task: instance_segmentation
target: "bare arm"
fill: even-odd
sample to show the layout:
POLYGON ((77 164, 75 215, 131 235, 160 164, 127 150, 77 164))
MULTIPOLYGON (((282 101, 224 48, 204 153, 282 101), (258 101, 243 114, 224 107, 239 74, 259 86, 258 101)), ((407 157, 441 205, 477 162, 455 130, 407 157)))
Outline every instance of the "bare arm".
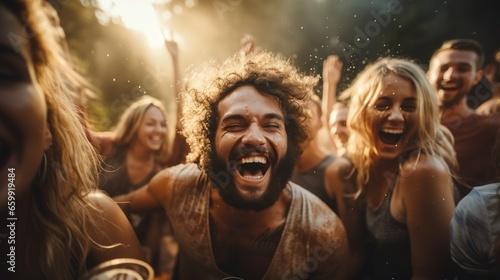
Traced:
POLYGON ((167 48, 171 57, 173 66, 173 77, 174 95, 174 99, 177 105, 176 108, 176 129, 180 130, 183 127, 180 121, 182 112, 181 109, 181 103, 179 99, 178 101, 180 91, 181 83, 180 70, 179 66, 178 45, 175 41, 171 40, 165 40, 165 45, 167 48))
POLYGON ((169 178, 167 170, 161 171, 152 178, 148 184, 136 190, 113 198, 115 200, 125 213, 134 212, 144 212, 158 209, 162 207, 162 202, 168 196, 167 192, 170 188, 171 179, 169 178))
POLYGON ((109 260, 119 258, 129 258, 145 260, 141 246, 136 236, 134 231, 127 218, 113 200, 105 194, 100 192, 91 194, 87 198, 92 204, 96 205, 96 209, 89 207, 92 212, 92 216, 95 223, 90 225, 92 227, 88 229, 90 237, 95 243, 93 243, 88 258, 88 262, 91 267, 109 260))
POLYGON ((110 132, 96 132, 89 129, 86 129, 86 135, 89 141, 99 154, 103 156, 107 156, 112 152, 113 146, 114 137, 114 133, 110 132))
POLYGON ((449 171, 444 162, 427 155, 421 155, 419 161, 415 164, 414 160, 409 160, 402 169, 399 181, 406 217, 406 221, 410 236, 411 258, 413 273, 412 279, 443 279, 452 266, 450 251, 449 227, 454 208, 453 189, 451 177, 449 171))
POLYGON ((336 102, 336 95, 337 87, 341 77, 342 69, 343 64, 339 57, 335 55, 329 55, 323 63, 323 70, 322 74, 323 84, 322 107, 323 116, 322 117, 324 124, 328 126, 328 123, 332 107, 336 102))
POLYGON ((329 196, 336 201, 338 209, 338 214, 345 228, 349 246, 349 262, 350 274, 353 278, 358 274, 363 262, 365 253, 364 242, 366 231, 364 215, 364 207, 360 198, 356 199, 345 195, 354 193, 355 189, 351 181, 346 178, 351 168, 351 163, 345 158, 338 158, 326 169, 325 182, 326 190, 329 196))

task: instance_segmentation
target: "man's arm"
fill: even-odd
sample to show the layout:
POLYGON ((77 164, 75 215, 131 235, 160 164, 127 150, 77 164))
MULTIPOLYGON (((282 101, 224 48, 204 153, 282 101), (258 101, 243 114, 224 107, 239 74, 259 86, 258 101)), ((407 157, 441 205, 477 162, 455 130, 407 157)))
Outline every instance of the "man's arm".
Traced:
POLYGON ((134 212, 134 213, 141 212, 145 212, 158 209, 162 207, 162 203, 168 195, 167 193, 170 188, 171 190, 171 179, 168 174, 168 170, 161 171, 151 179, 149 183, 138 189, 129 193, 117 196, 113 198, 125 213, 134 212))

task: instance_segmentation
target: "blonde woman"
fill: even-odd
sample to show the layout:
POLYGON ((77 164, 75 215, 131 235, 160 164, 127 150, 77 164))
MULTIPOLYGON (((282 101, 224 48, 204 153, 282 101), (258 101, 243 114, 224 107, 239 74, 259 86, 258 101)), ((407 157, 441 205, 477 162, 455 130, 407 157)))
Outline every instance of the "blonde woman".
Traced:
POLYGON ((331 196, 337 199, 340 215, 344 222, 349 238, 351 254, 355 257, 354 268, 364 262, 363 273, 371 279, 442 279, 450 273, 449 232, 448 227, 455 205, 451 170, 457 166, 449 136, 439 123, 437 98, 423 71, 414 63, 403 59, 385 58, 370 65, 357 77, 349 91, 351 100, 348 116, 350 135, 346 149, 346 157, 335 162, 328 171, 333 178, 328 187, 331 196))
POLYGON ((116 258, 127 258, 144 259, 138 240, 125 216, 110 198, 97 190, 98 159, 85 135, 70 96, 65 74, 70 69, 58 44, 50 31, 53 26, 47 14, 47 4, 39 0, 21 1, 1 0, 0 5, 0 57, 2 62, 0 68, 0 166, 1 190, 0 195, 2 220, 11 223, 10 240, 0 241, 1 250, 10 262, 2 262, 1 279, 77 279, 97 264, 116 258), (22 40, 11 41, 14 37, 22 40))
POLYGON ((102 172, 100 186, 112 196, 114 196, 131 191, 147 183, 151 177, 161 169, 161 164, 169 155, 167 140, 166 110, 160 101, 150 96, 144 96, 130 105, 122 115, 117 126, 113 132, 99 133, 93 133, 93 143, 98 143, 98 149, 105 158, 104 172, 102 172))
MULTIPOLYGON (((165 108, 159 100, 150 96, 143 96, 129 106, 122 115, 115 129, 111 132, 98 133, 90 132, 90 138, 104 159, 99 184, 100 188, 113 197, 131 192, 147 184, 153 176, 166 166, 165 162, 169 159, 167 123, 166 119, 167 113, 165 108)), ((172 274, 175 262, 176 245, 160 247, 162 236, 169 245, 174 241, 171 230, 164 214, 160 211, 152 211, 145 213, 127 215, 138 238, 142 245, 149 263, 156 268, 158 274, 172 274), (166 260, 160 262, 160 250, 166 260)))

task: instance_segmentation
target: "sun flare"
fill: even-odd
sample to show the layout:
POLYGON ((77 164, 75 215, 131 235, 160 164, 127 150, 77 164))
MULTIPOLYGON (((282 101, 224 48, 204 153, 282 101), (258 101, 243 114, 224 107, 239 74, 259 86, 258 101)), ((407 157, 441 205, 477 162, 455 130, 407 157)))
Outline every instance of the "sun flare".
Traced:
POLYGON ((151 0, 99 0, 98 4, 104 13, 114 21, 118 20, 126 28, 140 32, 144 35, 149 45, 153 48, 160 48, 164 46, 164 38, 162 30, 167 29, 160 22, 151 0))

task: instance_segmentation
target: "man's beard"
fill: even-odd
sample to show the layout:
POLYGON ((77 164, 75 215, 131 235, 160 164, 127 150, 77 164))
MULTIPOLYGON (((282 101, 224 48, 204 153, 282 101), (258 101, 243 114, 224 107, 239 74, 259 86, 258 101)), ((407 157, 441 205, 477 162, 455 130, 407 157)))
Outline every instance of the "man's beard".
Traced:
MULTIPOLYGON (((223 201, 229 205, 238 209, 245 210, 261 211, 270 207, 277 201, 281 193, 286 186, 292 174, 295 165, 295 161, 289 149, 286 154, 278 163, 275 170, 271 175, 271 179, 265 191, 259 198, 253 199, 248 199, 242 196, 235 184, 233 173, 239 171, 230 166, 213 151, 212 154, 210 168, 210 177, 213 184, 217 189, 223 201), (223 176, 226 180, 220 180, 223 176), (217 173, 217 177, 213 175, 217 173)), ((269 168, 266 172, 273 172, 269 168)))
MULTIPOLYGON (((440 107, 448 108, 452 108, 461 102, 462 98, 464 98, 469 93, 466 91, 461 91, 457 93, 452 99, 446 100, 439 98, 438 102, 440 107)), ((440 90, 442 90, 441 88, 440 90)))

